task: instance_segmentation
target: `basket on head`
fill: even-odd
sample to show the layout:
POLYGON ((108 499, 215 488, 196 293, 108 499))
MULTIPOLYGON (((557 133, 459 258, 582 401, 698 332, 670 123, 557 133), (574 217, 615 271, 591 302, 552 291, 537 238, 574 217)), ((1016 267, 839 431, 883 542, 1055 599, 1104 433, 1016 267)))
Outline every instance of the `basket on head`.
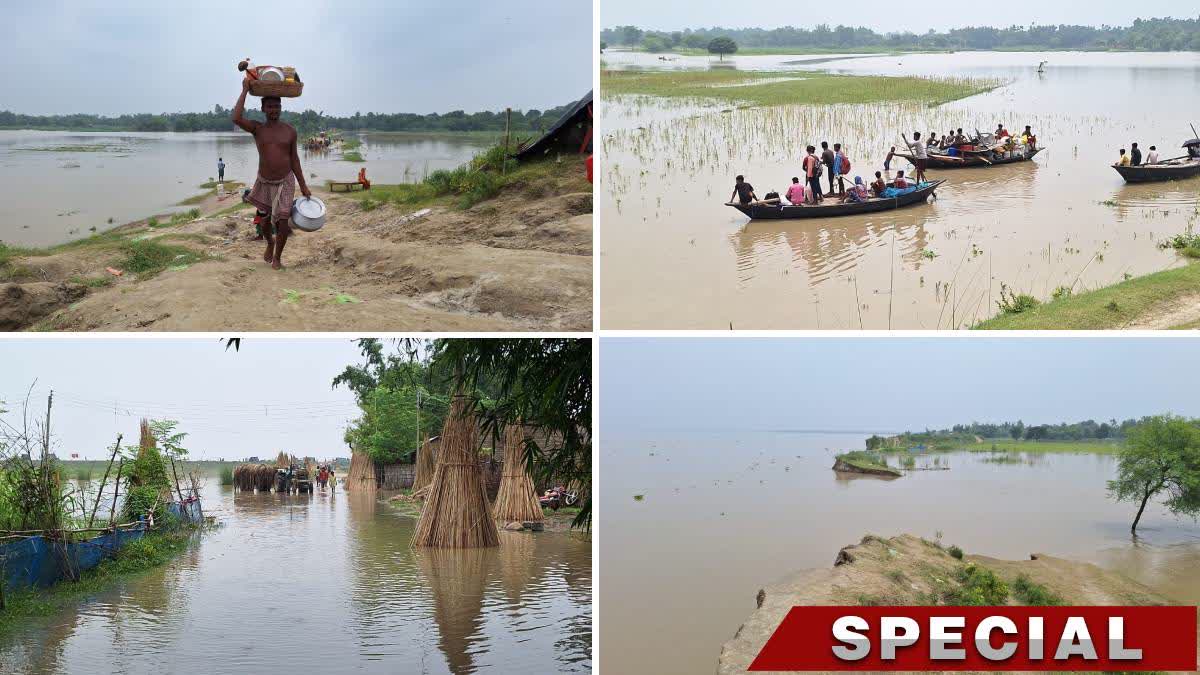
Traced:
POLYGON ((303 83, 298 81, 290 82, 273 81, 251 80, 249 87, 249 91, 252 95, 260 97, 276 96, 279 97, 297 97, 301 96, 303 88, 303 83))

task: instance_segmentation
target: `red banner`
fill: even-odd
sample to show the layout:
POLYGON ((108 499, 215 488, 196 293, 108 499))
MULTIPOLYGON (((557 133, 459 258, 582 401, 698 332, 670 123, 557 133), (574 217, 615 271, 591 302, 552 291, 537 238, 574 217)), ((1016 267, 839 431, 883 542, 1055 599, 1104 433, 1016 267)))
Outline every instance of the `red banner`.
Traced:
POLYGON ((1146 670, 1197 671, 1197 608, 1185 606, 1143 606, 1139 607, 793 607, 751 664, 750 671, 950 671, 971 670, 994 671, 1029 670, 1060 671, 1146 670))

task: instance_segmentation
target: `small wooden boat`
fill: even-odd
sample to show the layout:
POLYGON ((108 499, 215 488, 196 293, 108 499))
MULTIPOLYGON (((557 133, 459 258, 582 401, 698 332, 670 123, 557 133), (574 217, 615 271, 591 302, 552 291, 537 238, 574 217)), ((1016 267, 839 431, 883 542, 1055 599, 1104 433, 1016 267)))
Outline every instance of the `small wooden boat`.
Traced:
POLYGON ((892 198, 872 198, 865 202, 847 203, 838 203, 823 205, 797 205, 756 202, 748 205, 738 204, 727 204, 754 220, 781 219, 821 218, 855 215, 895 209, 918 204, 923 204, 944 180, 927 181, 921 189, 892 198))
MULTIPOLYGON (((926 169, 948 169, 981 167, 1020 162, 1031 160, 1045 148, 1039 147, 1031 152, 1014 152, 1004 156, 998 156, 994 151, 986 151, 982 152, 970 151, 958 156, 952 156, 937 152, 929 152, 926 165, 926 169)), ((911 154, 896 153, 896 156, 906 159, 915 166, 916 158, 911 154)))
POLYGON ((1186 179, 1200 175, 1200 139, 1191 139, 1182 146, 1188 150, 1188 155, 1159 161, 1153 164, 1143 164, 1136 166, 1126 166, 1114 165, 1113 168, 1129 183, 1154 182, 1186 179))

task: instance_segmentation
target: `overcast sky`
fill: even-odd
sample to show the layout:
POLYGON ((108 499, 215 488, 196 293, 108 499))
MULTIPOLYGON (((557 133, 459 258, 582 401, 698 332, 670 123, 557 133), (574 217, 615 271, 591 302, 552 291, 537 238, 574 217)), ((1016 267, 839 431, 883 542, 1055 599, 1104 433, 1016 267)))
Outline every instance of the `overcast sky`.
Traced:
POLYGON ((240 459, 248 456, 273 457, 281 451, 324 458, 350 455, 341 437, 348 422, 358 416, 353 394, 344 387, 331 389, 331 380, 349 364, 362 362, 356 343, 349 339, 272 341, 258 338, 244 339, 240 351, 226 350, 216 338, 196 340, 94 339, 72 340, 0 340, 0 399, 8 402, 6 420, 15 424, 26 389, 37 379, 34 407, 40 415, 45 409, 47 390, 55 389, 52 423, 56 452, 64 459, 77 452, 84 458, 101 458, 121 432, 125 443, 136 444, 140 417, 179 420, 179 430, 189 434, 185 444, 194 459, 240 459))
POLYGON ((761 429, 893 431, 948 427, 959 422, 1024 420, 1027 424, 1133 418, 1167 412, 1200 417, 1200 401, 1193 384, 1200 378, 1200 339, 1023 338, 998 339, 657 339, 605 339, 601 341, 599 402, 602 435, 637 429, 710 430, 761 429))
POLYGON ((236 62, 248 56, 257 64, 295 65, 306 89, 298 101, 285 101, 285 109, 311 108, 335 115, 358 112, 434 112, 548 108, 579 99, 592 87, 592 5, 586 0, 508 0, 496 3, 467 0, 410 1, 256 0, 252 2, 169 2, 142 0, 39 0, 35 2, 5 2, 0 31, 0 108, 28 114, 210 111, 216 103, 230 109, 241 91, 236 62))
POLYGON ((998 3, 972 3, 959 0, 929 0, 916 4, 897 3, 892 0, 857 0, 852 3, 822 2, 782 2, 778 0, 740 0, 734 3, 687 0, 602 0, 600 4, 601 27, 632 24, 644 28, 667 30, 716 26, 738 28, 753 27, 772 28, 789 25, 810 28, 819 24, 865 26, 880 32, 943 30, 971 25, 1007 26, 1037 24, 1128 25, 1136 18, 1164 17, 1195 18, 1200 12, 1194 0, 1142 0, 1133 3, 1114 0, 1096 0, 1086 3, 1086 12, 1080 3, 1037 0, 1008 0, 998 3))

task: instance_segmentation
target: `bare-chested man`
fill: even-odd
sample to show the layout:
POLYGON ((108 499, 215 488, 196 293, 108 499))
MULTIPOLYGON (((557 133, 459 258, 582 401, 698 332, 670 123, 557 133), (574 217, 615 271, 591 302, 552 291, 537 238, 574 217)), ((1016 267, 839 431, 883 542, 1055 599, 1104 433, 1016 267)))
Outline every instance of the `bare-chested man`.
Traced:
POLYGON ((262 97, 262 108, 268 122, 261 123, 243 117, 245 100, 249 89, 249 79, 244 79, 241 91, 232 113, 233 122, 254 136, 259 155, 258 175, 248 200, 261 211, 270 213, 262 232, 268 244, 263 258, 275 269, 282 269, 281 256, 291 229, 288 223, 294 197, 295 183, 299 183, 301 193, 309 198, 311 194, 306 184, 297 149, 297 133, 293 127, 280 121, 282 109, 280 97, 262 97))

